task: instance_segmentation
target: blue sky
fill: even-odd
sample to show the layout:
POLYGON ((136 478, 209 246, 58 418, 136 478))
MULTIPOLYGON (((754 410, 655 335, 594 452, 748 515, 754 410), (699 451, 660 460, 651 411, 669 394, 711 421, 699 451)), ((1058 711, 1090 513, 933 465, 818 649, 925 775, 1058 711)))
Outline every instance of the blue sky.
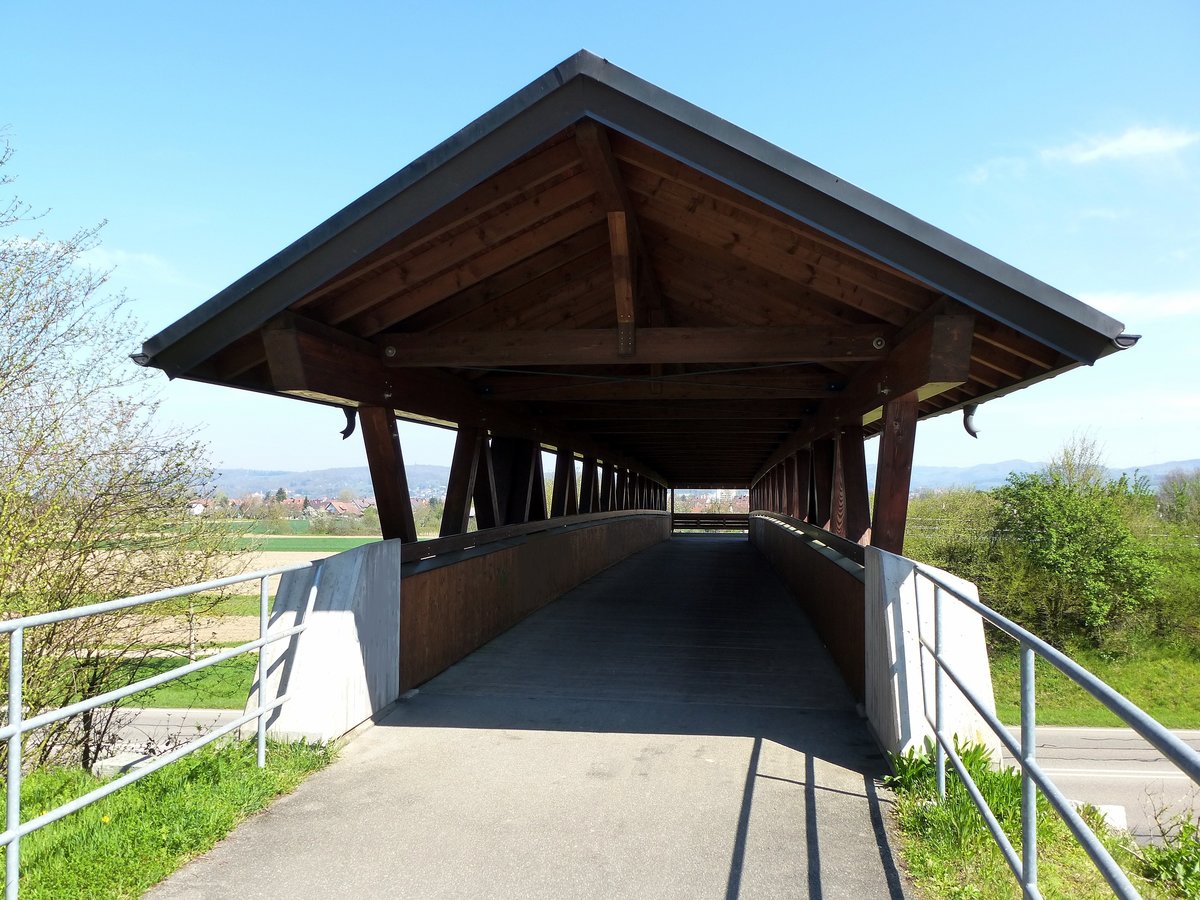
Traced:
MULTIPOLYGON (((941 466, 1048 457, 1075 433, 1090 433, 1117 467, 1200 457, 1200 390, 1191 377, 1200 338, 1200 3, 805 3, 424 4, 384 3, 27 4, 6 10, 0 125, 16 153, 9 167, 22 197, 51 214, 39 224, 53 237, 107 219, 95 265, 115 268, 112 284, 127 291, 144 326, 129 350, 580 47, 589 50, 757 134, 1115 316, 1144 338, 1137 348, 981 408, 979 441, 967 438, 956 415, 920 425, 916 463, 941 466)), ((363 464, 360 441, 340 442, 338 411, 163 379, 166 419, 200 427, 219 466, 294 469, 363 464)), ((409 462, 446 462, 452 441, 434 429, 403 432, 409 462)))

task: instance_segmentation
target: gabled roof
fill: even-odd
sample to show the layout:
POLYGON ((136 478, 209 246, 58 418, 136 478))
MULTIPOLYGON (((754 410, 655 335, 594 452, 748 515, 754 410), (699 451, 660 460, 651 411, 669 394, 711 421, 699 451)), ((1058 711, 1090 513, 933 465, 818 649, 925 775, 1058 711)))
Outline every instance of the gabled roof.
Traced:
POLYGON ((387 404, 416 418, 481 424, 634 462, 674 483, 746 483, 785 438, 861 417, 870 432, 874 407, 889 391, 920 387, 923 417, 987 399, 1106 355, 1126 343, 1121 323, 844 181, 592 55, 582 51, 514 95, 145 343, 145 361, 171 375, 345 405, 387 404), (949 345, 966 340, 963 377, 954 376, 949 345), (604 330, 618 329, 630 343, 606 349, 604 330), (662 431, 664 418, 682 423, 662 431))

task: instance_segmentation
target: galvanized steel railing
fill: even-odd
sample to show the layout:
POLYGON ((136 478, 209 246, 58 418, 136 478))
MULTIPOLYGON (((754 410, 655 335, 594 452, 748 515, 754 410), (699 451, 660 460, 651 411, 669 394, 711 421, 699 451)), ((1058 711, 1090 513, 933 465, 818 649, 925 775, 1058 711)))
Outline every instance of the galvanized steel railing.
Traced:
MULTIPOLYGON (((0 633, 9 633, 8 724, 0 729, 0 740, 8 742, 6 813, 6 828, 0 836, 0 844, 6 847, 5 899, 14 900, 18 897, 20 839, 124 787, 257 719, 257 766, 265 767, 266 715, 290 699, 286 694, 266 703, 266 664, 263 652, 265 645, 302 633, 308 625, 304 622, 268 635, 269 579, 276 575, 317 565, 312 562, 304 562, 152 593, 0 622, 0 633), (118 611, 254 580, 259 580, 259 637, 255 640, 118 689, 25 719, 23 713, 23 637, 28 628, 118 611), (252 711, 116 779, 22 824, 20 820, 22 745, 23 734, 177 679, 250 651, 258 652, 257 672, 259 705, 252 711)), ((307 606, 311 611, 322 573, 318 564, 307 606)))
POLYGON ((963 595, 933 572, 915 563, 915 572, 934 586, 934 641, 932 645, 920 634, 920 645, 933 659, 935 670, 935 718, 925 715, 936 735, 936 778, 939 797, 945 798, 945 762, 950 759, 1027 898, 1040 898, 1037 873, 1036 792, 1039 788, 1092 860, 1117 896, 1137 899, 1140 895, 1099 839, 1036 761, 1035 658, 1041 656, 1120 718, 1200 786, 1200 755, 1142 710, 1063 653, 980 602, 963 595), (947 594, 1020 643, 1021 651, 1020 681, 1021 691, 1020 739, 1019 744, 943 658, 943 598, 947 594), (953 736, 946 731, 944 709, 947 677, 952 682, 1020 764, 1022 778, 1021 855, 1016 852, 953 746, 953 736))

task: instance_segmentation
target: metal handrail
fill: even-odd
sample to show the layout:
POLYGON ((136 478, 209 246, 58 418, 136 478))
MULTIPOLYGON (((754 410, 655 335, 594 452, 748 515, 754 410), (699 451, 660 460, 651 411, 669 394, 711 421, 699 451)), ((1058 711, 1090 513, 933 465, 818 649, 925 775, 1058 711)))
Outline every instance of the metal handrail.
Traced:
POLYGON ((924 714, 935 734, 935 775, 939 797, 945 799, 945 763, 948 756, 1023 890, 1024 898, 1038 898, 1036 792, 1039 788, 1113 890, 1121 898, 1141 897, 1128 878, 1097 836, 1036 761, 1035 658, 1041 656, 1112 711, 1200 786, 1200 754, 1122 695, 1054 647, 977 600, 965 595, 934 572, 914 562, 914 572, 932 584, 934 589, 934 641, 932 646, 921 631, 921 615, 917 613, 918 641, 935 664, 934 719, 926 707, 924 714), (946 593, 1021 644, 1021 708, 1019 744, 943 655, 944 599, 946 593), (1020 765, 1022 781, 1022 851, 1019 858, 959 756, 945 725, 945 680, 947 676, 1020 765))
POLYGON ((286 694, 268 702, 266 698, 266 661, 262 650, 269 644, 301 634, 307 627, 306 621, 268 635, 269 579, 274 576, 311 567, 316 567, 307 608, 312 609, 322 572, 319 562, 303 562, 59 611, 0 621, 0 634, 9 633, 8 725, 0 729, 0 739, 8 742, 6 812, 5 829, 0 835, 0 846, 6 847, 5 900, 17 900, 19 885, 19 839, 93 803, 216 740, 251 721, 257 719, 257 766, 265 767, 266 715, 289 700, 286 694), (240 655, 257 650, 258 706, 241 717, 187 743, 145 765, 22 824, 20 818, 22 748, 23 734, 174 680, 240 655), (25 719, 23 713, 23 650, 25 629, 117 611, 255 580, 259 581, 259 638, 161 674, 25 719))

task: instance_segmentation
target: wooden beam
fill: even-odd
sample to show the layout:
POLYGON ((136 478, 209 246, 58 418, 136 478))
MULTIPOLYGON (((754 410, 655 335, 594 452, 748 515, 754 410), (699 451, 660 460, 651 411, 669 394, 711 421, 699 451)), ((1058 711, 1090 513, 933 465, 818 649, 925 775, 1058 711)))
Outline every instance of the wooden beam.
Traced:
POLYGON ((661 291, 654 273, 653 263, 644 240, 619 164, 612 150, 607 129, 593 120, 585 120, 577 124, 575 132, 577 145, 584 162, 585 168, 592 179, 606 212, 620 212, 627 218, 625 223, 631 257, 635 262, 635 291, 639 284, 644 292, 649 325, 658 327, 668 324, 661 291))
POLYGON ((501 524, 503 518, 499 505, 490 444, 487 436, 482 435, 475 475, 474 494, 474 503, 477 527, 481 529, 497 527, 501 524))
POLYGON ((891 398, 913 393, 922 401, 969 380, 974 319, 969 315, 945 315, 931 318, 899 342, 887 358, 865 368, 853 376, 843 394, 823 403, 821 411, 803 425, 770 456, 755 477, 755 481, 786 456, 817 438, 830 433, 847 424, 869 424, 878 419, 878 410, 891 398))
POLYGON ((594 457, 584 456, 582 464, 582 469, 580 479, 580 489, 579 510, 580 514, 600 512, 599 491, 599 484, 597 476, 597 464, 594 457))
POLYGON ((874 326, 780 326, 736 328, 646 328, 639 332, 636 350, 630 357, 618 356, 614 331, 606 329, 582 329, 547 331, 521 331, 394 333, 380 337, 383 363, 390 367, 493 367, 539 365, 615 365, 633 363, 821 363, 883 360, 889 342, 884 329, 874 326))
POLYGON ((470 426, 459 427, 451 463, 440 531, 440 537, 465 533, 468 527, 471 506, 475 491, 476 474, 480 455, 485 437, 481 429, 470 426))
POLYGON ((813 503, 815 515, 814 524, 829 531, 831 520, 831 506, 833 482, 834 442, 827 438, 814 441, 812 447, 813 481, 813 503))
POLYGON ((636 319, 635 314, 635 281, 626 214, 622 211, 610 211, 607 215, 612 262, 613 282, 618 326, 617 331, 617 355, 623 357, 634 356, 636 319))
POLYGON ((812 455, 810 447, 796 451, 794 457, 797 474, 797 492, 795 517, 803 521, 811 521, 810 512, 812 481, 812 455))
POLYGON ((511 405, 498 402, 480 393, 468 380, 444 373, 423 369, 402 370, 382 366, 376 346, 339 330, 299 315, 286 314, 262 333, 273 387, 278 393, 351 407, 363 405, 389 406, 394 410, 425 418, 488 429, 494 434, 521 437, 555 445, 563 444, 602 458, 611 458, 640 471, 659 482, 662 478, 637 461, 624 458, 618 451, 562 426, 545 421, 549 416, 525 413, 511 405))
POLYGON ((605 460, 602 467, 602 473, 600 493, 600 512, 612 512, 615 508, 615 470, 612 462, 605 460))
POLYGON ((685 420, 708 419, 718 420, 759 419, 776 419, 794 429, 813 413, 811 404, 790 400, 702 401, 686 400, 666 404, 658 401, 591 402, 578 403, 551 401, 532 403, 526 407, 532 416, 551 418, 577 430, 588 430, 590 421, 685 420))
POLYGON ((870 515, 862 427, 851 425, 841 429, 835 438, 835 451, 833 489, 831 508, 832 532, 858 543, 870 535, 870 515))
POLYGON ((903 554, 918 408, 918 400, 914 393, 889 400, 884 407, 883 428, 880 434, 874 506, 874 516, 871 532, 871 544, 889 552, 903 554))
POLYGON ((365 406, 359 409, 359 416, 366 454, 372 479, 383 538, 414 542, 417 536, 395 415, 389 407, 365 406))
POLYGON ((577 513, 575 478, 575 465, 574 454, 570 449, 559 447, 557 449, 550 510, 550 517, 559 517, 577 513))
POLYGON ((779 374, 772 372, 745 372, 663 376, 659 378, 636 376, 606 376, 582 377, 577 373, 569 375, 523 375, 491 374, 479 380, 478 384, 490 397, 525 401, 686 400, 825 398, 837 396, 846 386, 846 378, 837 375, 809 374, 779 374))

